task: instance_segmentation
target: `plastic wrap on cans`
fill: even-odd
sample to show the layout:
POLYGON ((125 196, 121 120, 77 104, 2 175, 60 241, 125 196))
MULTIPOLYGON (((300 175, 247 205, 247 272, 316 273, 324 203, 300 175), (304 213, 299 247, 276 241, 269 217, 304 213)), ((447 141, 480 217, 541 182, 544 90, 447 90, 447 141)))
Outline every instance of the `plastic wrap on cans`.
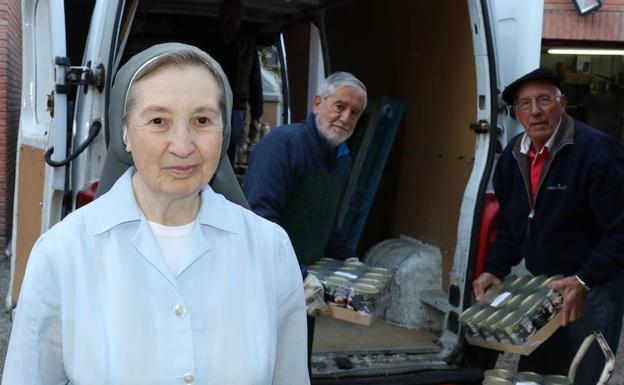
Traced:
POLYGON ((544 326, 550 319, 554 312, 547 297, 545 292, 541 291, 539 292, 535 292, 527 296, 521 303, 520 307, 529 317, 535 326, 538 329, 544 326))
POLYGON ((525 343, 529 336, 535 331, 535 327, 529 317, 521 310, 519 309, 507 314, 503 319, 499 325, 502 332, 503 338, 500 339, 506 342, 518 345, 525 343))
POLYGON ((350 280, 343 276, 334 274, 334 275, 328 277, 326 281, 325 292, 328 300, 337 304, 346 306, 349 296, 349 289, 351 285, 350 280))
POLYGON ((486 305, 478 304, 470 307, 463 312, 459 317, 459 322, 465 325, 467 334, 470 336, 474 337, 479 335, 479 331, 474 323, 474 319, 477 314, 483 310, 486 305))
POLYGON ((464 311, 459 319, 465 331, 470 343, 500 350, 513 351, 529 354, 528 350, 536 348, 536 341, 542 341, 550 335, 558 326, 550 323, 561 309, 562 297, 560 293, 548 287, 549 283, 561 277, 557 276, 549 277, 544 275, 534 276, 529 275, 523 276, 508 275, 500 285, 489 290, 480 301, 464 311))
POLYGON ((485 319, 481 325, 482 334, 486 340, 495 341, 500 341, 501 336, 499 333, 499 325, 501 321, 507 314, 506 309, 502 308, 495 308, 494 310, 487 319, 485 319))
POLYGON ((324 287, 326 300, 340 307, 356 311, 362 314, 374 314, 383 307, 387 301, 388 292, 387 285, 393 274, 390 270, 384 268, 372 267, 358 261, 352 260, 346 262, 328 258, 324 258, 309 267, 308 271, 318 274, 324 287))

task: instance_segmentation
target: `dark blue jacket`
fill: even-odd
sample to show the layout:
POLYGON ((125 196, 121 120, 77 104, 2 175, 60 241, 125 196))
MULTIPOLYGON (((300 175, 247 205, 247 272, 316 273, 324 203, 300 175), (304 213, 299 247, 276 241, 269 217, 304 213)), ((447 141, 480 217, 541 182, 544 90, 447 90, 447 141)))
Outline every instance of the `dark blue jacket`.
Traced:
MULTIPOLYGON (((295 185, 306 179, 311 174, 319 171, 337 177, 341 195, 348 182, 352 161, 349 150, 344 143, 336 147, 330 146, 319 134, 316 126, 314 114, 310 114, 304 123, 298 123, 282 126, 272 131, 253 148, 243 186, 244 192, 252 210, 258 215, 279 224, 280 216, 295 185)), ((345 239, 338 229, 334 228, 324 255, 331 258, 344 259, 355 255, 355 251, 348 247, 345 239)))
POLYGON ((544 167, 538 187, 534 208, 530 201, 529 184, 529 161, 527 155, 520 153, 521 135, 512 140, 498 160, 493 181, 496 194, 500 204, 495 242, 485 263, 485 270, 501 278, 509 273, 512 266, 525 259, 527 269, 534 275, 577 275, 590 286, 605 284, 621 270, 624 264, 624 153, 620 145, 610 137, 565 115, 558 130, 544 167))

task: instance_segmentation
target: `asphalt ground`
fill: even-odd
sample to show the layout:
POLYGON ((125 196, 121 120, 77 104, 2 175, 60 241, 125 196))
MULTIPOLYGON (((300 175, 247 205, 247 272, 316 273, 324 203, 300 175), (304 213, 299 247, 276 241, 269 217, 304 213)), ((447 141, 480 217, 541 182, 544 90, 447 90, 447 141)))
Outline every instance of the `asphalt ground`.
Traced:
MULTIPOLYGON (((3 368, 11 328, 10 313, 3 304, 9 287, 10 267, 9 259, 3 255, 0 259, 0 298, 2 301, 2 305, 0 305, 0 367, 3 368)), ((621 334, 618 351, 616 358, 615 370, 609 382, 612 385, 624 385, 624 360, 620 358, 624 355, 624 329, 621 334)), ((515 354, 505 353, 500 356, 496 366, 502 368, 508 368, 514 370, 518 360, 519 356, 515 354)), ((2 375, 0 371, 0 380, 2 375)))

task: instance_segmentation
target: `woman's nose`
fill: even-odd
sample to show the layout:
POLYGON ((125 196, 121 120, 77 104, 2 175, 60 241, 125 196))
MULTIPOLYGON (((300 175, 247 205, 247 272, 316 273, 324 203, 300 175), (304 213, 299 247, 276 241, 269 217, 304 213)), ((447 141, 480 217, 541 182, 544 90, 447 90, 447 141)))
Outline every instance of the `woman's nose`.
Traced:
POLYGON ((184 158, 190 155, 194 150, 194 145, 193 134, 190 128, 186 125, 177 125, 177 127, 171 131, 171 135, 169 148, 170 152, 179 157, 184 158))

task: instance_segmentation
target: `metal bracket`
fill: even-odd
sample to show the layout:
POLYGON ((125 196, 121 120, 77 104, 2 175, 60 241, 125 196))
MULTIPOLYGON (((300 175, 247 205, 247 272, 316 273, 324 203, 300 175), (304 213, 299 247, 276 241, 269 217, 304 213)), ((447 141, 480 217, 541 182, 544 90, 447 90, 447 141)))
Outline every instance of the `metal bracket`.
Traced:
POLYGON ((491 127, 488 121, 484 120, 480 120, 479 122, 470 124, 470 129, 474 131, 477 134, 485 134, 489 132, 491 127))
MULTIPOLYGON (((65 71, 64 81, 61 85, 57 83, 55 89, 57 93, 67 94, 71 91, 72 87, 76 87, 80 85, 85 86, 92 86, 96 88, 99 92, 103 92, 105 81, 105 67, 101 63, 92 69, 89 61, 88 66, 71 66, 69 59, 66 57, 55 57, 55 65, 64 67, 65 71)), ((85 87, 85 91, 86 93, 87 87, 85 87)))

